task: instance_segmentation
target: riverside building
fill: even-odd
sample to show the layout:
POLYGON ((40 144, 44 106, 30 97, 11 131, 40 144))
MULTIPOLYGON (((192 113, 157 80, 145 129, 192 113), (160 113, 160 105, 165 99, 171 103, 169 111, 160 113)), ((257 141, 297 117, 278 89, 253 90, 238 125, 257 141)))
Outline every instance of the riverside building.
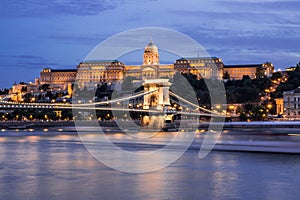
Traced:
POLYGON ((295 119, 299 119, 300 117, 300 88, 298 88, 296 89, 291 91, 287 91, 283 93, 284 109, 284 113, 286 117, 286 118, 295 119))
POLYGON ((123 80, 129 76, 134 77, 138 80, 165 78, 172 79, 176 72, 196 75, 198 79, 203 78, 211 79, 209 78, 222 79, 225 72, 229 74, 230 79, 238 80, 243 78, 244 75, 248 75, 251 78, 255 78, 258 76, 271 76, 274 70, 274 67, 272 63, 268 62, 262 64, 250 65, 225 65, 219 57, 197 57, 179 58, 174 63, 168 64, 160 64, 160 57, 158 48, 151 40, 148 45, 144 49, 142 65, 128 65, 118 60, 94 60, 84 61, 78 64, 76 69, 71 69, 69 70, 65 69, 57 70, 49 68, 44 68, 40 74, 39 83, 42 84, 49 84, 51 88, 64 90, 69 85, 76 81, 80 86, 94 86, 100 83, 104 82, 112 84, 112 85, 123 80))

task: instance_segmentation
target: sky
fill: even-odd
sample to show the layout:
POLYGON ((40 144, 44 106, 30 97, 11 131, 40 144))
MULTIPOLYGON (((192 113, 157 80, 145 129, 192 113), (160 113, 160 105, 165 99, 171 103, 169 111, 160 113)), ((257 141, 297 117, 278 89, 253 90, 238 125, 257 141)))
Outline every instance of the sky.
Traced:
POLYGON ((84 60, 91 50, 101 42, 114 35, 131 29, 147 27, 159 27, 171 29, 185 34, 195 40, 205 48, 209 55, 221 58, 225 64, 254 64, 269 61, 273 63, 276 69, 293 66, 300 61, 300 0, 294 0, 170 0, 50 0, 0 0, 0 88, 10 87, 15 82, 23 81, 28 82, 39 76, 40 71, 45 67, 61 69, 66 68, 76 68, 77 64, 84 60))

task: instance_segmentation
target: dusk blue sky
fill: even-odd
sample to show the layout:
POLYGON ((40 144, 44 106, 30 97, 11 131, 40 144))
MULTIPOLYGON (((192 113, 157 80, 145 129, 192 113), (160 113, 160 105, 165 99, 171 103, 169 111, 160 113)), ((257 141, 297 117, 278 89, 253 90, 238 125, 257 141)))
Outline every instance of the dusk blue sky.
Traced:
POLYGON ((172 29, 184 33, 199 42, 207 51, 210 55, 220 57, 225 64, 245 64, 262 63, 269 60, 274 63, 275 67, 283 69, 294 65, 300 61, 300 0, 198 0, 184 0, 125 0, 43 0, 0 0, 0 88, 9 87, 16 81, 33 81, 44 67, 61 68, 75 68, 78 63, 82 61, 93 48, 108 37, 129 29, 145 27, 162 27, 172 29))

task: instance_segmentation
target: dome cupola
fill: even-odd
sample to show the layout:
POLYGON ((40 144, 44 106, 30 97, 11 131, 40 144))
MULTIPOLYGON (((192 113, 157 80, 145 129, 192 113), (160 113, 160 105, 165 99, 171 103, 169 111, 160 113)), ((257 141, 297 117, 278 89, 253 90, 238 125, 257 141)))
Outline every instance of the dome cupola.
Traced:
POLYGON ((158 49, 156 45, 155 45, 151 40, 147 46, 146 46, 144 50, 143 65, 158 65, 159 63, 159 58, 158 49))

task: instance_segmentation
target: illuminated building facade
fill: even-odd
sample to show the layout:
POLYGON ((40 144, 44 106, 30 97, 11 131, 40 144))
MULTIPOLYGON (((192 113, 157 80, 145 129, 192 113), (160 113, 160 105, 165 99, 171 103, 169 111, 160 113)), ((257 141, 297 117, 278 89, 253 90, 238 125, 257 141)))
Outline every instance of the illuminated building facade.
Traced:
POLYGON ((68 88, 69 84, 70 85, 75 81, 77 72, 76 71, 75 69, 56 69, 46 68, 42 70, 40 74, 39 84, 41 85, 45 84, 49 84, 51 89, 56 90, 60 90, 58 89, 65 90, 68 88))
POLYGON ((246 75, 247 75, 252 79, 256 78, 257 76, 266 77, 271 77, 274 71, 274 67, 272 63, 268 62, 267 62, 262 64, 244 65, 225 65, 224 68, 224 73, 228 72, 230 79, 241 80, 245 74, 246 75))
POLYGON ((174 64, 174 70, 180 72, 180 73, 191 74, 197 75, 198 78, 213 78, 222 79, 223 75, 223 69, 224 65, 221 59, 216 57, 196 57, 194 58, 182 58, 177 60, 174 64))
POLYGON ((279 115, 283 115, 284 113, 284 99, 282 98, 277 98, 275 99, 276 105, 276 114, 279 115))
POLYGON ((13 84, 13 85, 9 92, 10 96, 12 101, 16 101, 18 102, 22 101, 22 97, 23 93, 26 93, 27 91, 27 84, 22 82, 18 84, 17 83, 13 84))
POLYGON ((263 76, 268 76, 272 75, 274 68, 271 63, 266 63, 258 65, 224 65, 221 59, 216 57, 202 57, 182 58, 178 59, 172 64, 160 64, 160 58, 157 46, 151 41, 144 49, 142 65, 127 65, 117 60, 106 60, 86 61, 82 62, 78 65, 76 70, 54 70, 50 68, 45 68, 40 75, 40 84, 49 84, 54 87, 58 87, 62 89, 67 85, 76 81, 81 86, 94 86, 102 82, 111 83, 113 84, 120 81, 129 76, 134 77, 138 80, 166 78, 171 79, 174 75, 177 72, 196 75, 198 79, 203 78, 211 78, 222 79, 225 71, 229 73, 231 79, 242 79, 244 75, 249 75, 250 78, 256 78, 259 73, 263 76))
POLYGON ((284 113, 287 118, 293 118, 291 119, 300 118, 300 88, 298 88, 296 89, 291 91, 287 91, 283 93, 284 98, 284 113))
POLYGON ((174 66, 171 64, 160 64, 159 59, 159 54, 157 46, 151 41, 150 42, 145 48, 144 51, 143 60, 143 64, 139 66, 126 66, 125 75, 126 76, 130 76, 135 77, 142 80, 148 79, 165 78, 172 78, 174 74, 174 66))
POLYGON ((92 84, 91 85, 97 84, 101 82, 116 82, 122 80, 123 80, 125 69, 125 64, 117 60, 102 60, 100 61, 85 61, 80 63, 77 67, 77 74, 76 81, 80 86, 92 84))
POLYGON ((113 60, 111 61, 107 60, 91 61, 87 61, 80 63, 77 67, 77 72, 78 72, 76 81, 82 86, 85 85, 94 85, 100 82, 115 83, 122 80, 127 76, 131 76, 141 80, 147 79, 162 78, 172 78, 174 74, 174 68, 173 64, 161 65, 159 62, 159 55, 157 46, 151 41, 144 49, 143 61, 142 65, 129 65, 127 66, 123 63, 117 60, 113 60))

